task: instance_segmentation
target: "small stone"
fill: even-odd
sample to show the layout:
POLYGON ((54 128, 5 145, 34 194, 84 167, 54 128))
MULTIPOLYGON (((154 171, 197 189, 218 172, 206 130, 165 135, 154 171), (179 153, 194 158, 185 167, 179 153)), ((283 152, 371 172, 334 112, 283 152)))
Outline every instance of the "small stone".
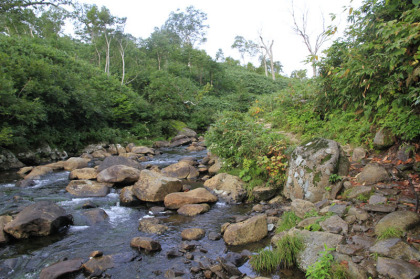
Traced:
POLYGON ((335 214, 341 217, 344 215, 347 210, 347 206, 344 204, 336 204, 329 207, 328 212, 334 213, 335 214))
POLYGON ((348 224, 342 219, 339 216, 335 215, 331 217, 320 223, 321 226, 323 230, 329 232, 334 233, 338 233, 347 234, 348 232, 348 224))
POLYGON ((215 241, 221 239, 222 235, 219 233, 214 232, 210 232, 208 235, 208 238, 211 240, 215 241))
POLYGON ((166 253, 167 258, 168 257, 169 258, 182 257, 183 255, 182 253, 175 249, 172 249, 170 250, 166 253))
POLYGON ((188 228, 190 229, 186 229, 181 232, 181 236, 183 240, 197 240, 202 238, 205 236, 205 232, 203 229, 199 228, 188 228))
POLYGON ((159 242, 156 241, 151 238, 147 237, 134 237, 131 241, 129 246, 140 249, 144 249, 148 251, 157 251, 161 250, 161 246, 159 242))
POLYGON ((348 211, 348 216, 355 216, 358 220, 363 221, 367 220, 369 218, 369 214, 364 210, 359 208, 353 207, 351 207, 348 211))
POLYGON ((366 157, 366 150, 364 148, 360 147, 356 147, 353 151, 352 160, 352 162, 358 162, 364 158, 366 157))
POLYGON ((103 256, 103 252, 98 250, 91 252, 89 256, 90 257, 92 258, 99 257, 103 256))

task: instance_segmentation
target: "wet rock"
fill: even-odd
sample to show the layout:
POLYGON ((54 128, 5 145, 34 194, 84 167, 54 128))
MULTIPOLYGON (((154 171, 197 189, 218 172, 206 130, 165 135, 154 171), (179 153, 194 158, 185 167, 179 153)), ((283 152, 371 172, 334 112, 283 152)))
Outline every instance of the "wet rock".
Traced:
POLYGON ((18 239, 31 237, 32 236, 45 236, 57 232, 62 227, 69 225, 73 223, 72 216, 67 214, 65 210, 52 202, 48 201, 41 201, 26 207, 10 222, 5 225, 4 230, 9 234, 18 239))
POLYGON ((146 233, 157 234, 161 234, 169 229, 169 227, 165 225, 161 224, 161 222, 159 219, 153 218, 148 218, 140 220, 138 230, 146 233))
POLYGON ((70 158, 64 162, 64 169, 70 171, 77 169, 85 168, 88 167, 88 162, 91 160, 78 157, 72 157, 70 158))
POLYGON ((114 165, 98 173, 97 178, 98 182, 113 183, 129 184, 134 183, 138 181, 140 176, 140 170, 139 170, 135 168, 123 165, 114 165))
POLYGON ((94 208, 96 209, 91 209, 81 212, 81 215, 84 216, 87 223, 87 225, 89 225, 91 226, 105 221, 109 219, 109 217, 108 215, 103 209, 99 208, 94 208))
POLYGON ((186 216, 194 216, 200 214, 202 214, 209 211, 210 207, 208 204, 187 204, 182 206, 177 210, 178 214, 186 216))
POLYGON ((143 146, 136 146, 131 149, 131 153, 147 155, 155 155, 155 150, 152 148, 147 147, 143 146))
POLYGON ((31 170, 35 167, 29 166, 25 167, 20 168, 18 172, 16 173, 23 177, 31 171, 33 171, 31 170))
POLYGON ((120 254, 107 255, 100 257, 91 258, 88 262, 84 263, 82 266, 85 270, 85 271, 89 273, 91 277, 95 276, 99 276, 106 270, 114 267, 119 265, 120 264, 129 262, 134 260, 137 256, 132 253, 118 253, 120 254))
POLYGON ((176 136, 178 137, 174 137, 171 141, 170 147, 176 147, 189 144, 192 142, 192 139, 184 136, 176 136))
POLYGON ((182 179, 194 179, 198 178, 199 174, 198 170, 189 163, 185 161, 181 161, 179 162, 171 165, 163 169, 162 170, 162 174, 171 177, 182 179))
POLYGON ((376 148, 379 149, 385 149, 391 146, 395 143, 395 139, 391 132, 387 129, 383 128, 384 129, 380 129, 375 135, 373 143, 376 148))
POLYGON ((361 173, 359 173, 356 177, 358 182, 362 184, 374 184, 379 182, 388 181, 389 179, 389 175, 386 169, 382 166, 376 163, 370 163, 364 167, 361 173))
POLYGON ((142 170, 140 174, 140 178, 135 184, 133 190, 138 199, 145 201, 156 202, 163 201, 166 196, 171 193, 180 191, 182 188, 182 184, 180 180, 176 178, 167 177, 159 173, 154 172, 149 170, 142 170))
POLYGON ((394 259, 390 259, 383 257, 379 257, 377 261, 377 271, 380 275, 384 276, 388 276, 389 278, 396 279, 412 279, 420 277, 420 268, 414 265, 402 260, 394 259))
POLYGON ((277 189, 273 187, 258 186, 260 187, 255 187, 252 191, 252 196, 258 201, 265 201, 270 199, 276 195, 277 189))
POLYGON ((75 259, 74 259, 58 262, 47 267, 42 270, 39 276, 40 279, 54 279, 63 278, 64 276, 68 276, 80 270, 82 266, 83 260, 82 258, 77 258, 75 259))
POLYGON ((97 178, 97 172, 95 168, 83 168, 81 169, 76 169, 70 172, 69 179, 72 180, 93 180, 97 178))
POLYGON ((214 241, 216 241, 222 238, 222 235, 219 233, 214 232, 210 232, 208 235, 208 239, 214 241))
POLYGON ((222 266, 224 270, 225 270, 229 277, 229 278, 232 276, 241 276, 242 274, 242 273, 235 265, 230 262, 229 262, 224 259, 219 257, 218 260, 222 266))
POLYGON ((7 243, 9 240, 9 236, 5 233, 4 228, 6 225, 7 224, 13 220, 14 219, 10 216, 6 215, 2 215, 1 217, 0 215, 0 245, 7 243))
POLYGON ((161 246, 159 242, 156 241, 151 238, 147 237, 135 237, 131 240, 130 245, 130 246, 139 249, 143 249, 149 251, 159 251, 161 250, 161 246))
POLYGON ((91 154, 93 158, 102 159, 107 157, 112 156, 111 154, 104 150, 97 150, 91 153, 91 154))
POLYGON ((204 237, 205 236, 205 232, 203 229, 199 228, 189 228, 187 229, 186 229, 181 232, 181 236, 183 240, 198 240, 204 237))
POLYGON ((20 181, 16 182, 15 186, 18 187, 22 187, 24 188, 34 186, 36 185, 36 183, 34 179, 25 179, 21 180, 18 180, 20 181))
POLYGON ((150 208, 149 211, 151 213, 154 215, 161 214, 165 212, 165 207, 158 206, 154 206, 150 208))
POLYGON ((97 170, 99 172, 100 172, 112 166, 117 165, 123 165, 137 169, 141 170, 144 169, 139 163, 133 160, 123 156, 111 156, 113 157, 108 157, 104 159, 104 160, 99 166, 97 170))
POLYGON ((128 206, 134 206, 140 204, 141 202, 136 196, 134 193, 133 188, 135 186, 125 186, 121 191, 119 195, 120 203, 121 205, 128 206))
POLYGON ((81 208, 84 209, 86 209, 97 208, 98 206, 90 200, 87 201, 83 204, 81 208))
POLYGON ((166 254, 167 257, 170 258, 182 257, 183 255, 184 254, 175 249, 170 249, 166 254))
POLYGON ((337 233, 345 234, 345 236, 348 232, 348 224, 342 219, 339 216, 335 215, 331 217, 322 222, 320 222, 320 225, 324 231, 325 231, 333 233, 337 233))
POLYGON ((25 180, 32 179, 40 179, 40 177, 49 173, 52 173, 53 171, 53 169, 49 167, 43 166, 37 166, 32 169, 31 172, 24 177, 25 180))
POLYGON ((253 212, 263 212, 264 210, 264 206, 260 204, 257 204, 253 206, 252 209, 253 212))
POLYGON ((212 203, 217 201, 217 197, 204 188, 197 188, 187 192, 182 192, 172 193, 165 196, 164 201, 165 207, 172 209, 178 209, 182 206, 186 204, 212 203))
POLYGON ((420 251, 412 247, 398 238, 392 238, 379 241, 373 246, 368 250, 372 253, 377 253, 382 256, 395 259, 399 259, 408 261, 413 260, 420 260, 420 251))
POLYGON ((240 202, 246 197, 247 193, 245 188, 245 184, 239 177, 227 174, 228 173, 221 173, 206 181, 205 180, 204 186, 214 191, 223 198, 234 202, 240 202))
POLYGON ((364 148, 360 147, 356 147, 353 151, 352 160, 352 162, 358 162, 365 158, 366 156, 366 150, 364 148))
POLYGON ((294 231, 290 231, 291 234, 295 233, 299 233, 302 237, 305 245, 305 249, 299 254, 297 259, 298 265, 301 270, 306 271, 309 266, 314 264, 317 260, 320 252, 324 251, 324 245, 330 248, 334 248, 343 241, 343 236, 326 232, 315 232, 304 230, 300 231, 296 230, 294 231))
POLYGON ((268 202, 268 204, 273 205, 279 205, 284 203, 284 197, 280 195, 278 196, 277 196, 272 199, 268 202))
POLYGON ((113 184, 105 183, 100 183, 95 181, 89 180, 72 180, 65 189, 72 195, 78 197, 102 197, 106 196, 109 192, 112 185, 113 184))
POLYGON ((239 245, 251 243, 256 242, 260 240, 266 236, 268 232, 267 227, 267 217, 264 213, 263 215, 258 215, 246 220, 245 221, 229 225, 224 232, 223 238, 225 242, 229 245, 239 245))
POLYGON ((317 213, 317 209, 313 203, 309 201, 300 199, 294 199, 291 204, 291 211, 292 211, 300 218, 304 218, 305 214, 308 212, 312 211, 316 211, 317 213))
POLYGON ((94 250, 96 251, 92 251, 89 255, 89 257, 96 258, 102 257, 103 256, 103 252, 98 250, 94 250))
POLYGON ((316 202, 329 197, 330 193, 325 188, 330 186, 329 177, 333 174, 337 174, 341 176, 347 176, 350 164, 344 152, 338 143, 334 141, 325 139, 316 139, 304 145, 297 147, 293 152, 291 157, 287 181, 284 187, 283 194, 288 198, 293 199, 304 199, 312 202, 316 202))
POLYGON ((213 161, 213 163, 212 164, 208 163, 211 165, 208 170, 208 171, 210 175, 214 175, 220 172, 221 169, 223 164, 222 160, 218 157, 213 155, 211 156, 213 161))
POLYGON ((375 233, 378 235, 383 231, 390 227, 394 227, 406 231, 419 225, 420 223, 420 216, 414 212, 408 211, 397 211, 387 215, 380 220, 375 226, 375 233))

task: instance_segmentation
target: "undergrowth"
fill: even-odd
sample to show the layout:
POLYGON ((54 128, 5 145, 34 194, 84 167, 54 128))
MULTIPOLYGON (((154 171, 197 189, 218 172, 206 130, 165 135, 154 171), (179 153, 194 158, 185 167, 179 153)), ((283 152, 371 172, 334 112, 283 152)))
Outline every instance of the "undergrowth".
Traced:
POLYGON ((277 233, 288 230, 296 226, 302 219, 297 216, 296 215, 294 212, 290 211, 288 212, 284 212, 278 224, 276 231, 277 233))

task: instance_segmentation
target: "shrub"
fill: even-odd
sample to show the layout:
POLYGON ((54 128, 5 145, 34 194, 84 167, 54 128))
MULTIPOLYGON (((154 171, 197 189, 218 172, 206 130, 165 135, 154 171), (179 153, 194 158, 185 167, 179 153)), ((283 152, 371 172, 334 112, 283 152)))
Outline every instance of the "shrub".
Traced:
POLYGON ((295 213, 291 211, 287 212, 284 212, 278 224, 276 231, 277 233, 288 230, 296 226, 298 222, 300 222, 302 219, 298 217, 297 217, 295 213))
POLYGON ((379 241, 391 238, 399 238, 403 237, 404 233, 401 229, 394 227, 389 227, 385 229, 378 233, 377 237, 377 241, 379 241))

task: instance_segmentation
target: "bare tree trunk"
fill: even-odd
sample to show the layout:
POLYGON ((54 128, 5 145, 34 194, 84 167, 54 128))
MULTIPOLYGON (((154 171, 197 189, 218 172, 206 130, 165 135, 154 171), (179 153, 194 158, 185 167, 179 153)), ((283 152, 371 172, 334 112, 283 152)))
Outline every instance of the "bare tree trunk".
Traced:
MULTIPOLYGON (((265 54, 269 56, 271 69, 272 77, 273 80, 275 80, 274 63, 273 52, 272 48, 274 41, 275 40, 272 40, 270 46, 268 47, 264 41, 261 35, 260 34, 260 38, 262 43, 261 49, 262 47, 265 51, 265 54)), ((265 60, 267 60, 264 58, 265 67, 267 68, 265 60)), ((268 77, 267 71, 266 74, 268 77)), ((265 58, 265 55, 264 56, 265 58)))
POLYGON ((119 42, 120 50, 119 48, 120 52, 122 61, 122 72, 121 85, 125 84, 124 83, 125 75, 125 49, 122 43, 122 41, 119 42))
POLYGON ((99 51, 95 45, 95 49, 97 53, 98 57, 98 67, 100 67, 101 60, 101 56, 99 51))
POLYGON ((105 36, 107 49, 106 50, 106 57, 105 70, 105 74, 106 72, 108 77, 110 74, 110 46, 112 38, 108 38, 108 36, 106 32, 104 34, 105 36))
POLYGON ((159 52, 157 52, 158 67, 159 72, 161 69, 161 55, 160 57, 159 52))
POLYGON ((263 60, 265 72, 265 76, 268 77, 268 71, 266 58, 266 54, 263 55, 263 60))

